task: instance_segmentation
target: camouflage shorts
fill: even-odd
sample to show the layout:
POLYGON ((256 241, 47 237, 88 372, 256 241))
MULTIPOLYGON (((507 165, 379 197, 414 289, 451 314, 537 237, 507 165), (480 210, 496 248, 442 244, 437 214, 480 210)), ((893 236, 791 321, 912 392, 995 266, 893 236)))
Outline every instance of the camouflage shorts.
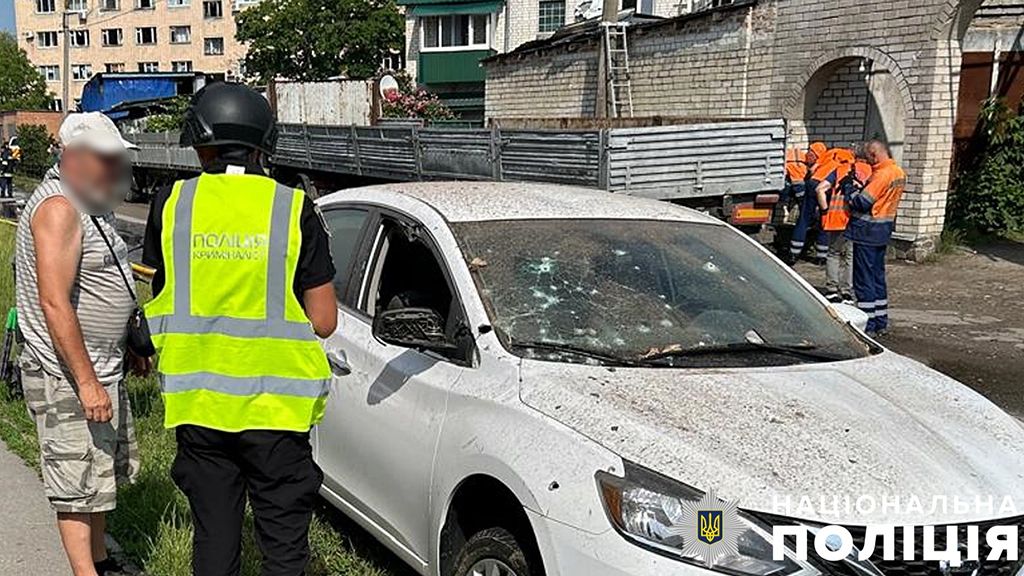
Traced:
POLYGON ((137 447, 129 402, 123 382, 105 386, 112 402, 113 419, 105 423, 88 422, 75 390, 66 379, 53 377, 23 360, 23 385, 26 402, 36 424, 41 453, 41 466, 45 493, 55 511, 71 513, 92 513, 109 511, 115 509, 117 486, 135 480, 139 466, 137 447))

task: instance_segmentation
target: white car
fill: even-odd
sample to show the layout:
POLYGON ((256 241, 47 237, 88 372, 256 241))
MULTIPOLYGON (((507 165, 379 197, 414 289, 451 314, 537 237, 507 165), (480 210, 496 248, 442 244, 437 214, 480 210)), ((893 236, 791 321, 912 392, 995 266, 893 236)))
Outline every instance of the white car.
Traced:
MULTIPOLYGON (((765 530, 783 499, 823 495, 915 495, 927 504, 937 497, 1012 496, 1024 504, 1024 426, 966 386, 877 345, 849 323, 856 313, 830 306, 813 288, 749 238, 709 216, 674 205, 584 189, 549 185, 459 182, 386 185, 345 190, 318 200, 331 234, 339 309, 338 332, 323 343, 334 371, 325 419, 314 431, 315 456, 325 475, 322 494, 422 574, 472 576, 731 574, 735 576, 846 574, 815 561, 774 560, 765 530), (721 559, 710 570, 684 551, 677 509, 711 491, 738 505, 744 528, 738 553, 721 559)), ((865 575, 1014 576, 1020 567, 988 566, 964 573, 929 561, 907 566, 898 562, 865 575)), ((799 518, 800 523, 856 526, 892 519, 888 514, 850 516, 839 510, 799 518)), ((900 517, 906 523, 948 524, 969 520, 1006 520, 930 511, 900 517)))

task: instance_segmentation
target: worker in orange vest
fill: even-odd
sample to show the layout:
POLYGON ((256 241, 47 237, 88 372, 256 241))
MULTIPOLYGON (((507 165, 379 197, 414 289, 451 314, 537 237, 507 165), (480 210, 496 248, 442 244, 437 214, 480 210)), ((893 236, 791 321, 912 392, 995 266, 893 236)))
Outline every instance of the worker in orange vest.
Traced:
MULTIPOLYGON (((792 234, 789 253, 784 255, 784 259, 792 265, 803 253, 808 231, 816 218, 817 210, 817 200, 811 186, 811 194, 802 193, 796 196, 798 198, 799 212, 792 234)), ((808 168, 806 175, 808 179, 803 188, 807 190, 810 178, 816 168, 827 156, 828 149, 823 142, 815 142, 810 145, 805 157, 805 164, 808 168)), ((827 244, 823 251, 827 253, 827 244)), ((817 183, 812 184, 816 187, 817 183)))
POLYGON ((862 187, 871 174, 871 166, 867 162, 861 149, 857 157, 851 150, 837 149, 832 157, 835 167, 831 174, 825 177, 816 190, 821 215, 821 231, 828 237, 828 251, 826 259, 826 296, 830 302, 853 303, 852 272, 851 262, 852 256, 852 246, 845 237, 845 232, 849 219, 849 215, 843 190, 855 185, 862 187))
POLYGON ((879 140, 871 140, 866 145, 867 160, 872 163, 873 173, 861 190, 854 186, 844 196, 850 212, 850 218, 845 235, 853 244, 853 284, 858 307, 869 316, 866 332, 870 335, 876 336, 888 333, 888 300, 885 261, 886 250, 894 228, 897 211, 906 183, 906 174, 891 157, 888 145, 879 140))
POLYGON ((805 189, 806 180, 809 169, 807 162, 807 153, 796 147, 792 147, 786 150, 785 167, 785 185, 780 200, 783 207, 788 209, 790 201, 797 198, 802 199, 805 189))

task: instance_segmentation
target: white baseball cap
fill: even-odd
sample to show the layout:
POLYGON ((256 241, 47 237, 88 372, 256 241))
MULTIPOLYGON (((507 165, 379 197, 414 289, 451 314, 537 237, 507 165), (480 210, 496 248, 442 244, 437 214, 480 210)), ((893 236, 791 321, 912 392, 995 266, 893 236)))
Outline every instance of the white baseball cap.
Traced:
POLYGON ((59 130, 59 138, 63 148, 81 147, 89 149, 99 153, 112 155, 123 154, 128 150, 138 148, 134 144, 124 139, 110 118, 100 112, 70 113, 63 122, 59 130))

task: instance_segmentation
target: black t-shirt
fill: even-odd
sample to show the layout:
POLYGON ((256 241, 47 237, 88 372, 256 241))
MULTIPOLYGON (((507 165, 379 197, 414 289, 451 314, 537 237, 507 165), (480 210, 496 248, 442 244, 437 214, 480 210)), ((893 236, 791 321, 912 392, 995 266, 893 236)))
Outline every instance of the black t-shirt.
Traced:
MULTIPOLYGON (((302 209, 300 225, 301 231, 301 242, 298 265, 293 287, 297 299, 302 303, 304 291, 331 282, 335 274, 335 270, 330 252, 328 232, 323 220, 312 201, 306 196, 302 209)), ((168 186, 159 190, 152 199, 143 244, 143 263, 157 270, 152 281, 153 295, 159 294, 165 284, 164 269, 164 258, 161 241, 162 213, 173 187, 168 186)), ((207 173, 224 173, 227 168, 225 164, 208 169, 207 173)), ((246 174, 263 174, 262 170, 256 166, 246 166, 246 174)))

